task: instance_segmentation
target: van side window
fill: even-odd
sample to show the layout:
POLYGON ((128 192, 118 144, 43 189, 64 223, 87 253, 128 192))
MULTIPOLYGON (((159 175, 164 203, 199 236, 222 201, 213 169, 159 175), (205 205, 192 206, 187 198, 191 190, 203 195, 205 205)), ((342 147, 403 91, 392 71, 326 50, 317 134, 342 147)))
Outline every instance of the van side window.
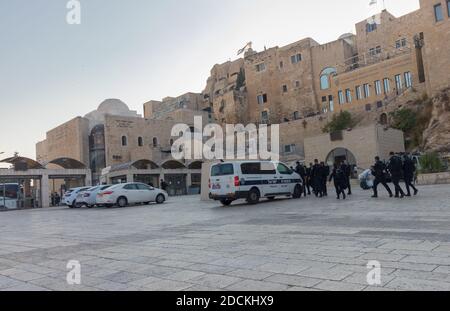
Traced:
POLYGON ((272 175, 276 174, 275 166, 271 163, 260 162, 256 162, 254 163, 247 163, 241 164, 241 170, 243 175, 272 175))
POLYGON ((215 177, 220 176, 224 176, 233 175, 234 173, 234 169, 233 164, 219 164, 214 166, 213 165, 211 172, 211 176, 215 177))
POLYGON ((292 173, 290 169, 284 165, 280 163, 278 165, 278 172, 281 174, 287 175, 291 175, 292 173))

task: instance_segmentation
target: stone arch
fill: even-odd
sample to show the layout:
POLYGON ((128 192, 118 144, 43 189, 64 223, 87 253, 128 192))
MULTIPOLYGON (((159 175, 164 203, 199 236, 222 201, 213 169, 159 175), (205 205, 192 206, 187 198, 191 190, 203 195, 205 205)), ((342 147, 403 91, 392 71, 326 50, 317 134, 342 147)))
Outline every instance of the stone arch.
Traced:
POLYGON ((49 162, 45 165, 46 167, 51 164, 53 164, 58 166, 64 169, 85 169, 87 168, 86 165, 79 161, 71 158, 66 158, 62 157, 64 158, 58 158, 53 160, 49 162))
POLYGON ((143 160, 134 161, 136 162, 131 163, 130 167, 133 167, 139 170, 158 169, 159 167, 156 163, 150 160, 146 159, 141 159, 143 160))
POLYGON ((201 161, 194 161, 192 162, 188 165, 189 170, 190 169, 194 169, 199 170, 202 168, 203 162, 201 161))
POLYGON ((165 169, 185 169, 186 167, 182 162, 175 160, 169 160, 162 163, 161 167, 165 169))
POLYGON ((355 156, 353 152, 346 148, 340 147, 334 149, 330 151, 326 158, 326 164, 331 165, 332 165, 336 162, 340 162, 347 161, 349 165, 355 166, 357 165, 357 161, 355 156))

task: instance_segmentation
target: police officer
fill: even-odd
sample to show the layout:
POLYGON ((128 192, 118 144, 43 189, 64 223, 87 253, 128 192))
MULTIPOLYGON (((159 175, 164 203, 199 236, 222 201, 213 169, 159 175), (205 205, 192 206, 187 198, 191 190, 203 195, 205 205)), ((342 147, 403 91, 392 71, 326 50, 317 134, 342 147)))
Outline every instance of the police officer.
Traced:
POLYGON ((403 166, 402 159, 397 155, 393 152, 390 153, 390 158, 388 166, 388 169, 391 175, 393 184, 394 184, 395 188, 395 197, 398 198, 404 198, 405 194, 399 183, 402 177, 403 173, 403 166))
POLYGON ((376 157, 375 158, 375 165, 374 165, 372 170, 372 174, 375 178, 373 189, 374 193, 373 198, 377 198, 378 196, 378 184, 382 184, 388 192, 390 196, 390 197, 394 197, 391 190, 387 183, 386 177, 387 173, 387 169, 386 165, 382 162, 378 156, 376 157))
POLYGON ((323 196, 322 187, 322 170, 317 159, 314 159, 314 164, 311 171, 311 175, 313 187, 313 190, 316 197, 321 197, 323 196))
POLYGON ((311 173, 313 164, 311 162, 309 167, 306 167, 305 165, 306 176, 306 180, 305 185, 309 196, 310 194, 311 196, 311 173))
POLYGON ((341 166, 341 171, 342 169, 344 173, 346 178, 346 181, 348 189, 348 195, 352 195, 351 182, 352 169, 351 165, 350 165, 345 161, 344 161, 341 166))
POLYGON ((297 161, 295 170, 301 177, 303 181, 302 192, 306 198, 307 193, 306 190, 306 172, 305 168, 301 163, 297 161))
POLYGON ((407 192, 406 196, 410 198, 411 194, 410 188, 414 189, 414 193, 415 197, 418 193, 418 189, 413 185, 414 176, 416 171, 416 166, 409 154, 406 154, 404 158, 403 167, 403 171, 404 179, 406 186, 407 192))
POLYGON ((323 162, 322 161, 320 165, 321 169, 321 187, 322 195, 324 196, 328 196, 327 181, 328 177, 330 174, 330 167, 323 162))
POLYGON ((345 189, 347 188, 347 180, 345 171, 342 169, 343 165, 339 166, 337 162, 336 164, 335 162, 333 170, 329 178, 330 183, 333 179, 334 180, 334 184, 336 191, 338 201, 339 200, 340 200, 341 193, 344 200, 346 199, 345 189))

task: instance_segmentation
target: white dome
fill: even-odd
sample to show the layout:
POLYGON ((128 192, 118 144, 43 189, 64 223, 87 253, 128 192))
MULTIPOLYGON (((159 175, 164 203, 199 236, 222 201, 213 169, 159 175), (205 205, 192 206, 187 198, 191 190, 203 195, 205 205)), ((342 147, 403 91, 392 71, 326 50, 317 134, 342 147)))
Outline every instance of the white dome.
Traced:
POLYGON ((130 112, 129 108, 125 103, 118 99, 107 99, 100 104, 97 110, 99 112, 112 114, 125 113, 130 112))

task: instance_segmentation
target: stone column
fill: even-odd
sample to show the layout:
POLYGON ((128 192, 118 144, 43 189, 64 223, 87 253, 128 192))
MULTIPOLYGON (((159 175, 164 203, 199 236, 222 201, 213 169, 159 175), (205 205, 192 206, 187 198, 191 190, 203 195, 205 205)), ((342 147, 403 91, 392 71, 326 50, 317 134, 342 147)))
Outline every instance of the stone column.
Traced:
POLYGON ((50 197, 49 199, 50 193, 50 188, 49 177, 47 174, 43 174, 42 176, 41 183, 41 207, 46 208, 50 206, 50 197))

